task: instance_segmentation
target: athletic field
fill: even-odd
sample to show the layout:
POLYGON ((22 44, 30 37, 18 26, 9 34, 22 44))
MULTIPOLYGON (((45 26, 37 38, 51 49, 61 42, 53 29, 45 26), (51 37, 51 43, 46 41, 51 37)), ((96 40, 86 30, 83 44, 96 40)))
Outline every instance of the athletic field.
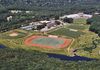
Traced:
POLYGON ((68 47, 71 43, 72 40, 71 39, 57 38, 52 37, 40 36, 32 36, 30 37, 25 40, 25 44, 29 46, 35 47, 48 48, 63 48, 68 47))
POLYGON ((10 31, 0 34, 0 37, 4 39, 15 39, 22 38, 28 35, 26 34, 28 33, 24 32, 15 30, 14 31, 10 31))

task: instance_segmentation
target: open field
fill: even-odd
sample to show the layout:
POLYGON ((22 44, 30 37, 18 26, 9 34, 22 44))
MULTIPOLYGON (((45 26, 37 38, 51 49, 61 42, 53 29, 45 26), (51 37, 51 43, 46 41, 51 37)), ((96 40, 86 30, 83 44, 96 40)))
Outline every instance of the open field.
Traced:
POLYGON ((80 37, 81 35, 86 34, 84 32, 71 30, 66 28, 60 28, 60 29, 53 31, 47 34, 56 35, 61 35, 59 36, 63 35, 61 36, 66 36, 74 38, 80 37))
POLYGON ((71 29, 82 30, 88 29, 90 27, 88 25, 83 25, 75 24, 67 26, 67 27, 71 29))
POLYGON ((21 31, 16 30, 12 31, 0 34, 0 37, 4 39, 15 39, 24 37, 28 34, 27 33, 22 31, 21 31))
POLYGON ((74 22, 72 23, 77 24, 86 24, 86 19, 84 18, 80 18, 78 19, 74 19, 74 22))

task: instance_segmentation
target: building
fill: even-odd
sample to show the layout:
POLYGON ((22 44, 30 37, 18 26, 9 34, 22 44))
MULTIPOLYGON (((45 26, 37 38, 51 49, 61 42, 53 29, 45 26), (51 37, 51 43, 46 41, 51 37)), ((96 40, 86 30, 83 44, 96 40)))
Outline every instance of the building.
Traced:
POLYGON ((45 21, 40 21, 40 23, 49 23, 51 21, 43 20, 45 21))
POLYGON ((20 10, 11 10, 10 12, 14 14, 23 12, 20 10))
POLYGON ((82 13, 79 13, 75 14, 65 15, 59 18, 62 19, 63 19, 67 17, 68 18, 78 19, 79 18, 84 18, 89 19, 87 18, 92 18, 92 15, 82 13))
POLYGON ((55 20, 51 19, 50 22, 47 23, 47 27, 50 28, 56 26, 55 20))
POLYGON ((43 27, 43 24, 42 24, 38 22, 31 22, 31 24, 30 22, 28 26, 24 26, 22 25, 21 29, 26 30, 34 30, 32 29, 37 30, 38 30, 38 29, 43 27))
POLYGON ((21 27, 21 29, 26 30, 32 30, 33 28, 33 26, 29 26, 31 25, 27 26, 21 27))
POLYGON ((25 11, 27 14, 32 13, 32 11, 25 11))
POLYGON ((7 19, 8 23, 11 19, 12 20, 13 17, 12 16, 8 16, 7 19))
POLYGON ((100 15, 100 13, 98 12, 93 13, 96 15, 100 15))

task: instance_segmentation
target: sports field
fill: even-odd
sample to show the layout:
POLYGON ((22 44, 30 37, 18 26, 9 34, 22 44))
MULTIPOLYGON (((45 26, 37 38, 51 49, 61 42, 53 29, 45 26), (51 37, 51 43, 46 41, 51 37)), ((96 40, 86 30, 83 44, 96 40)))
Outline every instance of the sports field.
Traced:
POLYGON ((84 18, 80 18, 78 19, 74 19, 73 23, 76 24, 86 24, 86 19, 84 18))
POLYGON ((25 44, 29 46, 37 47, 46 48, 64 48, 69 46, 70 45, 72 40, 71 39, 57 38, 50 37, 42 36, 32 36, 30 37, 25 40, 25 44))
POLYGON ((13 30, 15 31, 10 31, 0 34, 0 37, 4 39, 16 39, 25 37, 27 34, 27 33, 21 31, 13 30))
POLYGON ((47 34, 56 35, 65 36, 75 38, 81 37, 79 36, 86 34, 84 33, 83 32, 72 29, 64 28, 60 28, 60 29, 50 32, 47 34))
MULTIPOLYGON (((79 30, 83 30, 88 29, 88 25, 84 25, 74 24, 73 25, 69 25, 68 28, 73 29, 79 30)), ((66 26, 66 28, 67 28, 67 27, 66 26)))

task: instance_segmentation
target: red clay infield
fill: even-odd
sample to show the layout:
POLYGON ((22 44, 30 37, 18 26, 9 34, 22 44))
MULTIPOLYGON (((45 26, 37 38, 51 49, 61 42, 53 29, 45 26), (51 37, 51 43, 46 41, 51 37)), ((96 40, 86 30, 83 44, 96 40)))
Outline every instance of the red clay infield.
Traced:
POLYGON ((53 38, 53 37, 40 36, 32 36, 28 38, 27 38, 24 43, 26 44, 24 45, 30 46, 43 48, 63 48, 67 47, 71 44, 72 40, 72 39, 59 38, 55 38, 53 39, 62 40, 65 41, 63 43, 58 45, 57 47, 53 46, 46 45, 44 44, 40 44, 32 43, 33 40, 40 38, 53 38))

